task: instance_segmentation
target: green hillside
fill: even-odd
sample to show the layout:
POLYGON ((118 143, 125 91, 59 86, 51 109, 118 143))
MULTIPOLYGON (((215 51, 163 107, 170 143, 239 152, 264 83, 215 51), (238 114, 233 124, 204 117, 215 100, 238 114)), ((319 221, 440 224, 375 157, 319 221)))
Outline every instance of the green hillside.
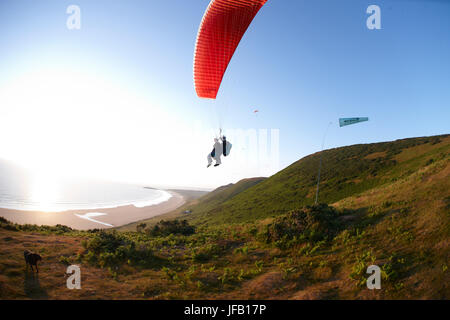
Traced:
POLYGON ((202 212, 213 210, 218 206, 230 200, 237 195, 254 186, 260 183, 267 178, 259 177, 255 178, 244 179, 234 184, 231 184, 224 186, 218 188, 200 198, 193 203, 187 206, 188 209, 197 211, 202 212))
POLYGON ((195 192, 183 190, 173 190, 182 195, 186 200, 185 204, 173 211, 165 214, 136 222, 135 222, 122 226, 114 228, 120 231, 134 231, 138 225, 153 225, 157 223, 162 219, 169 220, 182 217, 183 218, 188 218, 188 215, 183 212, 190 210, 201 212, 212 210, 219 205, 251 187, 266 179, 267 178, 250 178, 248 179, 244 179, 234 184, 232 183, 225 186, 222 186, 210 192, 200 191, 195 192))
MULTIPOLYGON (((342 147, 323 151, 323 164, 321 178, 319 202, 333 203, 342 199, 359 194, 370 189, 394 182, 407 177, 422 167, 447 157, 450 149, 450 136, 445 134, 440 136, 404 139, 391 142, 364 144, 342 147)), ((193 212, 189 219, 198 224, 233 223, 247 222, 279 215, 296 208, 314 203, 320 152, 308 156, 294 163, 285 169, 238 194, 224 187, 199 199, 197 203, 191 206, 193 212), (224 195, 229 193, 233 194, 232 198, 224 195)))

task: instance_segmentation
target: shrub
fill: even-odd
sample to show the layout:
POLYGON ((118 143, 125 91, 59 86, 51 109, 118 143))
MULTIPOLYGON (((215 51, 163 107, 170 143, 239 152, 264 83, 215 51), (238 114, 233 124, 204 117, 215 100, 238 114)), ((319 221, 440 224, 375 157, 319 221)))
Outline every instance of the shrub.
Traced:
POLYGON ((55 226, 42 226, 31 224, 26 224, 22 225, 13 223, 2 217, 0 217, 0 227, 7 230, 16 231, 28 231, 46 233, 63 234, 75 231, 73 229, 67 226, 59 224, 55 226))
POLYGON ((11 224, 8 220, 3 217, 0 217, 0 223, 9 224, 11 224))
POLYGON ((120 246, 125 244, 125 239, 116 232, 110 232, 100 231, 93 237, 85 243, 86 249, 100 255, 101 252, 113 252, 120 246))
POLYGON ((13 231, 18 231, 20 230, 18 225, 14 224, 6 223, 7 224, 3 223, 0 223, 0 226, 6 230, 13 231))
POLYGON ((73 229, 67 226, 58 224, 59 225, 53 226, 42 226, 27 224, 23 224, 25 225, 19 225, 18 228, 22 231, 32 231, 48 233, 62 234, 66 233, 73 232, 73 229))
POLYGON ((85 258, 89 263, 98 265, 102 267, 108 267, 117 266, 125 263, 147 267, 153 266, 160 259, 154 256, 153 251, 145 245, 131 240, 124 235, 116 232, 117 231, 112 232, 100 231, 90 239, 81 243, 89 251, 85 256, 85 258))
POLYGON ((167 236, 171 234, 192 235, 195 231, 194 226, 190 226, 186 220, 178 221, 180 220, 174 220, 168 221, 162 220, 151 228, 146 229, 147 233, 152 236, 167 236))
POLYGON ((337 233, 339 229, 339 223, 337 218, 339 214, 336 209, 325 204, 318 205, 308 206, 299 210, 295 210, 290 212, 286 215, 276 218, 274 222, 268 226, 264 236, 266 242, 288 242, 294 240, 294 242, 304 242, 308 241, 315 242, 328 239, 332 239, 337 233))
POLYGON ((141 232, 143 232, 147 225, 145 224, 147 223, 141 223, 136 226, 136 231, 140 233, 141 232))

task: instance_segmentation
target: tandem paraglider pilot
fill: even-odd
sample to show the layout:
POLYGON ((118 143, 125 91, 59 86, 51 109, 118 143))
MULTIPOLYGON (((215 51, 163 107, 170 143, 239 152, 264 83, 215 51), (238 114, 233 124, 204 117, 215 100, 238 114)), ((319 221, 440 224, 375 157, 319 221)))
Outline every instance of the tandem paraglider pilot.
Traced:
POLYGON ((208 167, 210 167, 212 163, 212 162, 213 157, 216 162, 214 166, 219 166, 221 163, 221 156, 223 152, 223 147, 222 145, 217 138, 214 138, 214 144, 212 152, 208 154, 207 158, 208 162, 207 168, 208 167))
POLYGON ((207 167, 211 167, 212 162, 213 157, 216 162, 214 166, 216 167, 220 165, 221 163, 221 155, 228 156, 231 148, 231 144, 227 141, 225 136, 223 136, 219 139, 223 142, 222 143, 216 138, 214 139, 214 143, 213 150, 209 153, 207 157, 208 163, 207 167))

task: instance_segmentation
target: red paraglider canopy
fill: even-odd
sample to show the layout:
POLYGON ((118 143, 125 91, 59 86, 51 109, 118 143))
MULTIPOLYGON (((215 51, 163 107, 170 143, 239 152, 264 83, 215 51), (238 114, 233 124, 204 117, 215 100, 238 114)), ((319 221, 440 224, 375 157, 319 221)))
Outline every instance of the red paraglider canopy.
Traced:
POLYGON ((253 19, 267 0, 212 0, 209 5, 203 17, 199 30, 197 38, 194 56, 194 83, 197 94, 200 98, 208 98, 215 99, 227 67, 239 43, 253 19))

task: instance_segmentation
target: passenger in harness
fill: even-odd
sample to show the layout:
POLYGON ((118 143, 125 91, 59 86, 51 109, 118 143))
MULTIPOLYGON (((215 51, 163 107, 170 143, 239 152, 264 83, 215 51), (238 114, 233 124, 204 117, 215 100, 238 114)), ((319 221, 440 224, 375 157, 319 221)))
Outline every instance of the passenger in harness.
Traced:
POLYGON ((214 144, 212 152, 208 154, 207 158, 208 162, 207 168, 208 167, 210 167, 212 163, 212 159, 214 158, 216 162, 214 166, 218 166, 221 164, 221 160, 220 158, 223 153, 223 147, 222 145, 216 137, 214 140, 214 144))
POLYGON ((232 145, 229 141, 227 141, 225 136, 221 136, 220 139, 222 143, 219 142, 219 139, 215 138, 214 140, 214 144, 212 152, 208 154, 207 159, 208 161, 207 168, 211 166, 213 157, 216 162, 214 166, 216 167, 220 165, 221 163, 221 157, 222 155, 227 156, 229 155, 232 145))

